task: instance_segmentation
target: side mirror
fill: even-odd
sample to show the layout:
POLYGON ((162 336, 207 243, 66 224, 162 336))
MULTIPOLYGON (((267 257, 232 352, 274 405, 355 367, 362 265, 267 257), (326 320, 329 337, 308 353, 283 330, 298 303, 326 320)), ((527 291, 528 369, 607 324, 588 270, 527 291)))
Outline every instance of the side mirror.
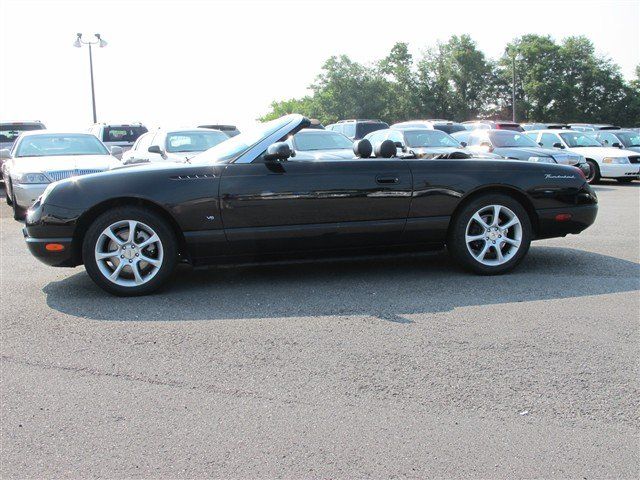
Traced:
POLYGON ((614 142, 612 145, 612 147, 617 148, 621 148, 622 150, 623 146, 618 142, 614 142))
POLYGON ((276 142, 268 147, 263 157, 265 161, 282 161, 286 160, 291 157, 294 156, 293 151, 289 145, 285 142, 276 142))
POLYGON ((541 148, 542 147, 544 146, 542 142, 538 142, 538 144, 541 148))
POLYGON ((121 160, 124 152, 123 148, 118 146, 112 146, 110 149, 111 155, 121 160))
POLYGON ((493 149, 492 145, 488 142, 481 142, 480 144, 480 148, 481 147, 486 150, 486 151, 491 152, 493 149))
POLYGON ((0 159, 2 160, 6 160, 11 158, 10 150, 5 148, 6 149, 0 149, 0 159))
POLYGON ((166 156, 165 152, 157 145, 150 145, 152 146, 148 147, 148 151, 149 153, 153 153, 161 155, 162 158, 165 158, 166 156))
POLYGON ((460 142, 460 143, 463 148, 466 148, 468 146, 467 142, 463 141, 460 142))
POLYGON ((565 148, 563 144, 559 142, 557 142, 553 144, 553 147, 556 148, 564 149, 565 148))

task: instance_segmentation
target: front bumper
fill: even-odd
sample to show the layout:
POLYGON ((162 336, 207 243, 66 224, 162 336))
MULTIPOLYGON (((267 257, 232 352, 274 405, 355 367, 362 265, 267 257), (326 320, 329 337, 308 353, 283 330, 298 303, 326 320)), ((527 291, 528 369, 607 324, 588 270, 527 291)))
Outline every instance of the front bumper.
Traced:
POLYGON ((12 183, 12 189, 17 205, 22 208, 27 209, 32 206, 35 202, 42 194, 48 185, 49 184, 26 184, 12 183))
POLYGON ((640 176, 640 164, 611 164, 599 163, 601 177, 612 178, 631 178, 640 176))
POLYGON ((71 267, 77 264, 74 260, 74 256, 72 250, 72 238, 34 238, 29 236, 26 228, 24 228, 23 233, 25 240, 30 251, 36 258, 47 265, 59 267, 71 267), (56 251, 47 250, 48 244, 53 244, 62 245, 63 249, 56 251))

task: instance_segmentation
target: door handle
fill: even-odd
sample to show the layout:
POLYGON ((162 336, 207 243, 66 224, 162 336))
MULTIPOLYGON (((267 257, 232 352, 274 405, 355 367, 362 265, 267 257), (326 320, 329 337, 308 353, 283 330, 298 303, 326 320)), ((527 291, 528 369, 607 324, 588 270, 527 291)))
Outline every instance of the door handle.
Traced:
POLYGON ((379 176, 377 177, 376 178, 376 182, 380 184, 395 184, 399 182, 399 178, 398 177, 388 176, 379 176))

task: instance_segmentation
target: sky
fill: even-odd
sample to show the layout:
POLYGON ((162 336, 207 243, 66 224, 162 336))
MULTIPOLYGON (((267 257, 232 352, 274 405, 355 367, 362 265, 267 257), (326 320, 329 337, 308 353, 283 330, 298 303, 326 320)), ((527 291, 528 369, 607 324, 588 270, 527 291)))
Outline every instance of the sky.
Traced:
POLYGON ((507 42, 525 33, 550 34, 557 40, 572 35, 586 35, 594 42, 597 52, 618 64, 625 78, 632 79, 635 66, 640 63, 640 0, 574 0, 388 1, 364 0, 233 1, 93 0, 0 0, 0 120, 41 120, 52 130, 82 130, 92 123, 88 49, 72 47, 78 31, 88 38, 99 32, 109 45, 93 51, 98 121, 126 123, 140 121, 149 126, 177 127, 209 123, 232 123, 244 128, 268 111, 271 101, 304 95, 328 56, 346 54, 358 62, 372 62, 386 55, 396 41, 408 42, 414 55, 454 34, 468 33, 489 58, 500 57, 507 42))

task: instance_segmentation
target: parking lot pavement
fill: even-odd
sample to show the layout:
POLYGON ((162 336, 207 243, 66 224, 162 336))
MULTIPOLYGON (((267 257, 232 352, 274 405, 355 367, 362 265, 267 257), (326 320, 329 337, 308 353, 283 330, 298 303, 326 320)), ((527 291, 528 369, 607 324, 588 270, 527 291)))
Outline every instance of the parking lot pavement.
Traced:
POLYGON ((596 224, 581 235, 533 243, 528 258, 514 274, 500 277, 478 277, 456 270, 445 254, 229 268, 195 272, 182 267, 172 285, 161 294, 142 298, 114 298, 97 289, 82 269, 56 269, 43 266, 29 254, 22 239, 21 226, 1 199, 2 385, 1 478, 88 477, 132 478, 471 477, 600 477, 635 478, 639 477, 639 439, 640 184, 625 185, 609 182, 597 187, 601 208, 596 224))

